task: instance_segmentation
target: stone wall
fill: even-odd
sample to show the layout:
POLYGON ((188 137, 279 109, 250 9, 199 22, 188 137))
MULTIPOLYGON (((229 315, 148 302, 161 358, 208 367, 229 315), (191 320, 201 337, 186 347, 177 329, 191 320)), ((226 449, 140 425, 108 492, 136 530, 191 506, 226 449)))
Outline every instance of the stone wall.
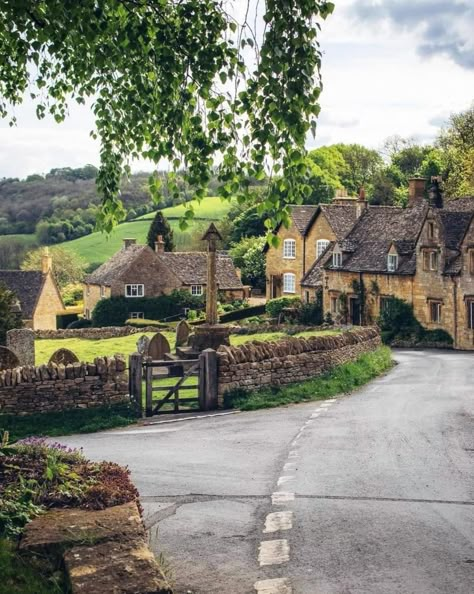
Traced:
POLYGON ((356 359, 365 352, 372 351, 381 345, 380 334, 375 327, 353 329, 340 335, 303 338, 290 338, 276 342, 250 342, 238 347, 220 347, 218 351, 218 384, 219 406, 223 406, 223 394, 230 389, 241 388, 250 390, 272 385, 282 385, 305 380, 319 375, 328 371, 336 366, 356 359))
POLYGON ((111 327, 67 329, 51 330, 43 330, 35 331, 35 337, 38 339, 68 339, 72 338, 89 339, 97 339, 95 340, 121 337, 144 332, 157 332, 166 330, 166 328, 155 326, 145 326, 141 327, 127 326, 116 327, 110 326, 111 327))
POLYGON ((20 365, 35 365, 35 347, 34 343, 35 337, 34 331, 30 329, 22 328, 20 329, 15 329, 7 331, 6 340, 6 346, 10 349, 15 352, 19 360, 20 365))
POLYGON ((36 367, 26 366, 0 371, 0 414, 11 414, 24 415, 48 412, 56 412, 70 409, 87 408, 129 402, 128 381, 125 358, 119 354, 112 357, 100 357, 95 359, 93 363, 77 363, 65 365, 52 363, 36 367))

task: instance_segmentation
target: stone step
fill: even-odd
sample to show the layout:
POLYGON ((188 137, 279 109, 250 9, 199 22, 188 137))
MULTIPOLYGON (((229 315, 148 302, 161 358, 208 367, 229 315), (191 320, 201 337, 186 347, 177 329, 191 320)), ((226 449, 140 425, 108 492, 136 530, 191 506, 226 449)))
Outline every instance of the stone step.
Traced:
POLYGON ((189 346, 185 346, 181 347, 177 347, 176 350, 176 354, 179 359, 186 359, 184 360, 193 359, 197 359, 200 355, 199 351, 194 350, 194 348, 189 346))

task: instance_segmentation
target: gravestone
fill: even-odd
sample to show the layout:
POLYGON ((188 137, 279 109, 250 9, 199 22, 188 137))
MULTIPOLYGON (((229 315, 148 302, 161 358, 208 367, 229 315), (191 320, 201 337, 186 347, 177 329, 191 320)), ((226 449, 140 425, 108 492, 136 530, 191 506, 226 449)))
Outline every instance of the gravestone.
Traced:
POLYGON ((22 366, 30 365, 35 366, 35 335, 33 330, 25 328, 20 329, 15 329, 7 331, 6 342, 6 346, 16 354, 19 360, 19 364, 22 366))
POLYGON ((10 349, 6 347, 0 346, 0 370, 11 369, 20 366, 20 361, 16 354, 10 349))
POLYGON ((191 329, 189 325, 186 320, 182 320, 177 324, 176 331, 176 339, 175 346, 178 347, 186 345, 191 332, 191 329))
POLYGON ((138 339, 136 344, 138 353, 145 356, 147 355, 150 342, 150 340, 145 334, 138 339))
POLYGON ((153 337, 150 342, 148 348, 148 356, 152 358, 152 360, 162 360, 165 354, 170 353, 170 346, 168 341, 164 335, 160 333, 156 333, 153 337))
POLYGON ((68 349, 64 348, 61 348, 56 351, 53 354, 49 359, 49 363, 63 364, 64 365, 71 364, 79 362, 79 360, 75 353, 68 349))

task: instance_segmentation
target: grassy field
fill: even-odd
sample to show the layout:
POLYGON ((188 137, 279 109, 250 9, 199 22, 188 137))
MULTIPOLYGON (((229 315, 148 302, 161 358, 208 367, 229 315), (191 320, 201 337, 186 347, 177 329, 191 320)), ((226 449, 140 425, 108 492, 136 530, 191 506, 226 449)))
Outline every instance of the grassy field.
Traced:
MULTIPOLYGON (((40 339, 35 341, 36 355, 36 365, 47 363, 52 354, 59 348, 66 348, 72 350, 78 357, 82 361, 90 362, 96 357, 101 356, 112 355, 116 353, 121 353, 127 356, 136 351, 136 344, 139 337, 145 335, 151 338, 155 333, 139 333, 123 337, 99 340, 81 339, 40 339)), ((231 335, 231 345, 238 346, 249 341, 255 340, 264 341, 277 340, 288 336, 282 332, 275 332, 271 333, 267 333, 243 335, 231 335)), ((299 334, 296 336, 307 336, 336 334, 338 331, 310 331, 299 334)), ((162 332, 169 342, 172 349, 174 348, 175 334, 172 332, 162 332)))
MULTIPOLYGON (((98 265, 104 262, 120 249, 124 238, 136 238, 138 243, 144 244, 154 213, 149 213, 135 220, 118 225, 110 235, 98 232, 61 244, 76 253, 89 263, 98 265)), ((177 251, 195 250, 199 248, 195 240, 195 236, 204 231, 208 223, 202 220, 195 220, 186 231, 180 231, 179 226, 179 219, 184 213, 185 209, 183 205, 163 209, 163 214, 167 217, 176 217, 169 221, 174 233, 174 237, 177 251)), ((222 201, 217 197, 207 197, 199 204, 195 204, 195 216, 202 219, 217 221, 222 219, 231 207, 231 203, 222 201)))
POLYGON ((19 241, 27 247, 29 248, 36 245, 36 238, 35 234, 14 234, 10 235, 0 235, 0 247, 2 242, 10 242, 14 240, 19 241))

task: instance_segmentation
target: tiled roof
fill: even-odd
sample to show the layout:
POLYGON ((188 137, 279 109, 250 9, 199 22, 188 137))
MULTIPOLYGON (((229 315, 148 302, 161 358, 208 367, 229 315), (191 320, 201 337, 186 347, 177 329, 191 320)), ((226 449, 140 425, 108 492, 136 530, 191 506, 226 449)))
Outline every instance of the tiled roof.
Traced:
POLYGON ((445 259, 444 274, 457 274, 461 272, 462 266, 462 261, 460 251, 460 247, 465 235, 474 216, 474 212, 464 211, 465 212, 449 211, 440 210, 438 214, 441 226, 447 253, 445 259))
POLYGON ((326 217, 338 240, 345 238, 353 227, 357 220, 356 207, 352 204, 343 205, 329 204, 320 205, 321 211, 326 217))
MULTIPOLYGON (((175 274, 181 280, 184 285, 203 285, 207 284, 207 254, 204 252, 165 252, 157 255, 161 262, 175 274)), ((236 272, 234 265, 231 258, 220 251, 217 256, 217 276, 218 288, 224 290, 242 288, 242 283, 236 272)))
POLYGON ((331 251, 336 242, 330 242, 325 251, 321 255, 314 263, 306 274, 301 281, 301 285, 304 287, 318 288, 322 286, 323 278, 323 270, 324 266, 328 260, 331 256, 331 251))
POLYGON ((295 205, 290 207, 290 213, 294 223, 300 233, 304 236, 307 232, 315 214, 318 209, 318 206, 307 205, 303 205, 297 206, 295 205))
POLYGON ((108 260, 92 273, 85 278, 85 282, 89 284, 93 284, 110 286, 112 282, 119 279, 122 275, 144 251, 152 249, 147 246, 134 244, 121 249, 117 252, 108 260))
POLYGON ((14 292, 21 304, 22 314, 22 319, 32 319, 36 305, 40 295, 46 276, 40 271, 27 271, 5 270, 0 270, 0 283, 4 283, 10 291, 14 292))
MULTIPOLYGON (((425 219, 429 204, 425 202, 406 209, 395 207, 369 206, 359 219, 357 223, 341 245, 343 252, 343 264, 341 270, 356 272, 387 272, 387 257, 393 243, 399 250, 399 262, 397 274, 414 274, 416 265, 414 247, 425 219), (351 249, 344 250, 345 246, 351 249)), ((329 260, 325 267, 331 269, 333 263, 329 260)))
POLYGON ((466 196, 446 201, 444 206, 444 210, 463 212, 469 211, 474 212, 474 196, 466 196))

